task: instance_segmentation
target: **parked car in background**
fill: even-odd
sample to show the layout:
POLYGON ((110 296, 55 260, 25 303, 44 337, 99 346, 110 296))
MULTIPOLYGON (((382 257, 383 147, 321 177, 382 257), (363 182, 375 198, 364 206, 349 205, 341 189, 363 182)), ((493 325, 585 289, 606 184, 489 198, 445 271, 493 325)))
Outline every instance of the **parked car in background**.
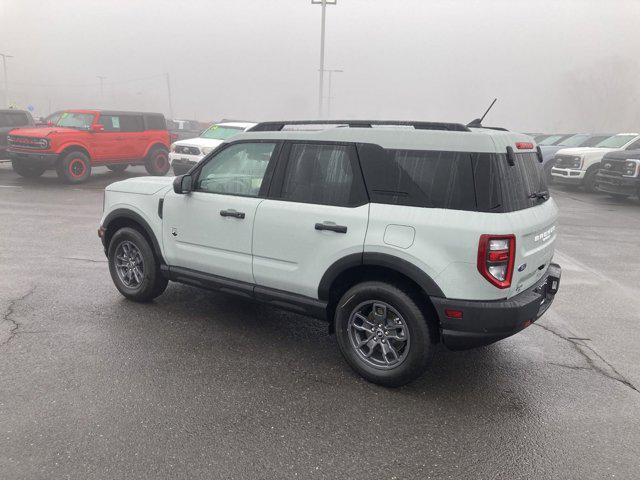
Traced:
POLYGON ((557 152, 562 149, 580 147, 592 147, 606 139, 612 136, 612 134, 588 134, 576 134, 562 140, 558 143, 551 145, 540 145, 543 158, 543 169, 548 180, 551 180, 551 170, 555 163, 554 159, 557 152))
POLYGON ((622 133, 610 137, 591 147, 572 148, 559 150, 556 154, 554 160, 555 164, 550 171, 554 182, 578 186, 583 186, 587 192, 596 192, 596 176, 600 167, 600 163, 605 154, 615 151, 640 149, 640 133, 622 133))
POLYGON ((187 172, 205 156, 226 140, 235 135, 251 128, 256 125, 255 123, 243 122, 226 122, 212 125, 201 133, 199 137, 174 142, 171 146, 171 150, 169 157, 172 168, 175 175, 180 175, 187 172))
POLYGON ((640 196, 640 146, 637 148, 615 151, 605 154, 602 160, 600 169, 596 177, 596 189, 615 197, 624 198, 634 195, 640 196))
POLYGON ((284 127, 304 122, 267 122, 227 140, 183 177, 123 180, 107 187, 99 230, 113 282, 124 297, 143 303, 163 294, 169 280, 238 295, 329 321, 346 362, 365 379, 387 386, 400 386, 420 376, 432 359, 438 341, 455 350, 487 345, 524 330, 548 310, 560 285, 561 267, 553 262, 558 211, 538 167, 538 156, 531 138, 522 134, 443 123, 415 122, 377 122, 364 120, 318 131, 288 130, 284 127))
POLYGON ((48 168, 55 168, 59 177, 67 183, 79 183, 87 180, 90 176, 92 167, 102 165, 116 172, 122 172, 130 165, 143 165, 151 175, 165 175, 169 170, 168 154, 169 146, 169 134, 167 130, 164 115, 156 113, 86 110, 69 110, 60 113, 54 125, 15 129, 11 131, 8 137, 8 154, 12 161, 13 169, 20 175, 26 177, 38 177, 48 168))
POLYGON ((554 135, 549 135, 542 139, 536 142, 538 146, 546 146, 557 145, 575 134, 552 134, 554 135))
POLYGON ((203 129, 201 123, 195 120, 183 120, 171 119, 167 121, 167 127, 172 137, 172 141, 186 139, 199 136, 203 129))
POLYGON ((35 123, 30 112, 23 110, 8 109, 6 110, 0 110, 0 160, 7 159, 7 137, 9 132, 17 127, 34 126, 35 123))

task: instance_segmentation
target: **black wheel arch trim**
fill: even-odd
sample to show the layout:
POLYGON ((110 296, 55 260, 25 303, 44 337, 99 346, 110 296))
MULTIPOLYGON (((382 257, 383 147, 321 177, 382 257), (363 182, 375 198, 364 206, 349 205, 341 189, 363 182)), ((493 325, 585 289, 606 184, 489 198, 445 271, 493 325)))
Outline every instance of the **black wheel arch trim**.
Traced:
POLYGON ((366 266, 375 266, 388 268, 397 272, 409 278, 421 287, 428 296, 446 298, 443 292, 432 278, 417 266, 405 260, 390 254, 375 252, 363 252, 365 253, 350 254, 333 263, 326 271, 321 280, 318 289, 318 298, 322 300, 328 300, 330 295, 330 290, 331 286, 337 277, 348 269, 361 265, 366 266))
POLYGON ((152 229, 146 220, 142 216, 135 212, 124 208, 120 208, 109 213, 102 224, 102 228, 106 231, 103 237, 103 244, 105 248, 105 254, 108 254, 108 246, 106 243, 107 233, 109 230, 109 226, 114 220, 125 219, 130 220, 138 224, 143 228, 146 235, 151 241, 153 250, 161 264, 165 264, 159 243, 152 229))

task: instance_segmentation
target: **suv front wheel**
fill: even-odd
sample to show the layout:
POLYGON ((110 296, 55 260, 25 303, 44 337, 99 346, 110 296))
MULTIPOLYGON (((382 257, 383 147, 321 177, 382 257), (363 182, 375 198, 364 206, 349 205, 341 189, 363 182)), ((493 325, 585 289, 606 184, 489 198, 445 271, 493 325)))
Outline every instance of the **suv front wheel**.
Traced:
POLYGON ((75 184, 88 180, 91 174, 91 165, 90 158, 82 152, 78 151, 71 151, 63 156, 58 162, 56 166, 57 176, 66 183, 75 184))
POLYGON ((134 301, 141 302, 147 302, 162 294, 167 287, 168 281, 162 274, 150 244, 140 232, 132 228, 125 227, 117 231, 109 243, 108 258, 110 274, 115 285, 122 295, 134 301))
POLYGON ((339 301, 335 316, 335 330, 339 347, 345 359, 354 370, 369 381, 389 387, 397 387, 413 381, 423 373, 429 363, 435 348, 435 332, 431 331, 434 327, 413 299, 406 293, 395 286, 383 282, 371 281, 356 285, 347 291, 339 301))

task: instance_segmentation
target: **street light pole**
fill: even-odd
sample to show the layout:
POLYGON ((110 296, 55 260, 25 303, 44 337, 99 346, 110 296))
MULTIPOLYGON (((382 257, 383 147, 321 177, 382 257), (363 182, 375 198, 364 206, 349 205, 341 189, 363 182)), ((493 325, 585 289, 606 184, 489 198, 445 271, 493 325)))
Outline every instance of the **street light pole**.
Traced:
POLYGON ((171 89, 170 78, 169 73, 166 73, 166 80, 168 97, 169 111, 170 120, 174 118, 173 113, 172 97, 171 93, 171 89))
POLYGON ((100 99, 101 107, 104 107, 104 102, 103 97, 104 99, 103 92, 103 83, 106 78, 105 76, 97 76, 100 82, 100 99))
POLYGON ((4 86, 5 102, 6 108, 9 108, 9 97, 8 80, 8 76, 6 63, 6 59, 9 58, 13 58, 13 56, 6 54, 0 53, 1 58, 2 57, 4 77, 4 86))
POLYGON ((331 97, 332 78, 332 74, 335 73, 343 73, 343 70, 339 69, 328 69, 324 71, 329 73, 328 89, 327 102, 327 115, 330 119, 331 115, 331 103, 332 95, 331 97))
POLYGON ((320 57, 319 80, 318 103, 318 112, 319 118, 323 118, 323 105, 324 83, 324 58, 325 36, 326 6, 328 5, 336 5, 337 0, 311 0, 311 4, 319 4, 322 6, 321 23, 320 57))

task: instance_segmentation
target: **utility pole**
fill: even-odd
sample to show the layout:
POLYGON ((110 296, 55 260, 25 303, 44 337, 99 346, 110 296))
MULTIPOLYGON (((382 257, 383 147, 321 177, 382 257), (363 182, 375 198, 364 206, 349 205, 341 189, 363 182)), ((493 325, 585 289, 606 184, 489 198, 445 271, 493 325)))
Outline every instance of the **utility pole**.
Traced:
POLYGON ((326 7, 328 5, 336 5, 338 0, 311 0, 311 4, 319 4, 322 6, 321 23, 320 57, 319 80, 318 103, 318 113, 320 120, 323 116, 323 105, 324 83, 324 57, 325 35, 326 7))
POLYGON ((329 73, 328 89, 327 102, 327 115, 330 119, 331 117, 331 102, 332 98, 331 94, 332 86, 332 74, 335 73, 343 73, 343 70, 339 69, 326 69, 325 72, 329 73))
POLYGON ((101 107, 104 107, 104 98, 103 83, 106 78, 105 76, 97 76, 100 82, 100 99, 101 107))
POLYGON ((171 89, 170 78, 169 73, 166 73, 167 92, 168 94, 169 111, 169 115, 170 119, 173 119, 173 111, 172 100, 171 89))
POLYGON ((13 58, 13 56, 6 54, 0 53, 0 55, 2 58, 4 77, 4 84, 5 104, 6 108, 10 108, 9 101, 8 77, 6 62, 6 58, 13 58))

